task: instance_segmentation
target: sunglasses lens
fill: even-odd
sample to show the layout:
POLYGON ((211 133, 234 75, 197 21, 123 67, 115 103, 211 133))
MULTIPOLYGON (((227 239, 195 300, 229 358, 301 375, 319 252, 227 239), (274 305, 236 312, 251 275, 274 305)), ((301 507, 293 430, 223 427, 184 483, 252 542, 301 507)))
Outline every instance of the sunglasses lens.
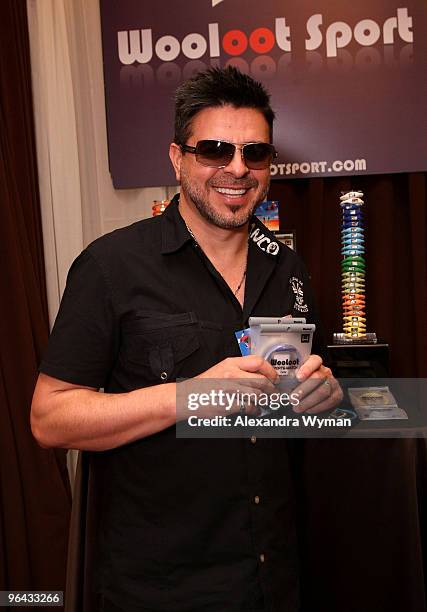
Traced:
POLYGON ((199 163, 206 166, 215 167, 223 167, 229 164, 233 157, 235 148, 233 144, 221 141, 213 140, 200 140, 196 146, 196 158, 199 163))
MULTIPOLYGON (((196 146, 196 159, 200 164, 211 167, 224 167, 228 165, 233 158, 236 148, 234 144, 223 141, 213 140, 200 140, 196 146)), ((275 151, 273 145, 266 143, 251 143, 243 146, 243 152, 245 163, 249 169, 263 169, 268 167, 271 163, 275 155, 275 151)))
POLYGON ((275 151, 273 145, 266 143, 251 143, 253 144, 248 144, 243 147, 243 151, 245 162, 248 168, 255 169, 263 169, 268 167, 271 163, 273 159, 275 151))

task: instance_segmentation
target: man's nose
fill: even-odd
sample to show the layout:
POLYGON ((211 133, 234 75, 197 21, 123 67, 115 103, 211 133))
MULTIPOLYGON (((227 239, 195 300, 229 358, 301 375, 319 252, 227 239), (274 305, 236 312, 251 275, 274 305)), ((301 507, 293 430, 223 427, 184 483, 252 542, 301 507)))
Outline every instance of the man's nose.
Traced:
POLYGON ((235 148, 234 154, 231 160, 228 165, 224 167, 224 171, 229 173, 237 177, 241 177, 245 175, 250 171, 246 164, 243 154, 242 148, 235 148))

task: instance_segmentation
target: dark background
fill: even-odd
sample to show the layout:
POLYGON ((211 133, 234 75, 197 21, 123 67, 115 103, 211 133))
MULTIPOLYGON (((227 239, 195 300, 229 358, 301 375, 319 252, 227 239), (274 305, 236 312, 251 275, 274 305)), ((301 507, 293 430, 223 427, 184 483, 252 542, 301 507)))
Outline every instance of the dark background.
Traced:
MULTIPOLYGON (((64 590, 71 495, 66 462, 66 451, 57 449, 42 450, 32 436, 30 428, 30 407, 40 359, 48 338, 49 330, 35 140, 31 85, 31 74, 26 7, 26 0, 6 0, 0 3, 0 253, 1 257, 0 298, 0 590, 64 590)), ((29 608, 13 607, 14 612, 29 608)))

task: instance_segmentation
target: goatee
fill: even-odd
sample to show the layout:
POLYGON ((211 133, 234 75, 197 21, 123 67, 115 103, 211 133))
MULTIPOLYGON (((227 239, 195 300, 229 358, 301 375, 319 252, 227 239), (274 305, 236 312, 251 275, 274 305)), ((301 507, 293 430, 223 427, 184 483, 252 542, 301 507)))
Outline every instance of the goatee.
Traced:
MULTIPOLYGON (((212 207, 209 201, 207 190, 203 191, 197 186, 191 185, 191 180, 185 173, 181 172, 181 189, 185 195, 185 197, 193 202, 201 216, 209 222, 222 229, 237 229, 247 224, 258 204, 265 199, 267 194, 269 185, 268 184, 262 192, 257 194, 251 206, 242 210, 242 207, 231 204, 226 207, 233 217, 223 215, 212 207)), ((252 180, 250 183, 242 181, 230 185, 230 181, 228 178, 226 184, 224 181, 224 185, 237 188, 244 188, 246 189, 259 186, 258 181, 252 180)), ((218 178, 215 181, 215 187, 222 186, 218 178)), ((208 180, 207 188, 212 187, 208 180)))

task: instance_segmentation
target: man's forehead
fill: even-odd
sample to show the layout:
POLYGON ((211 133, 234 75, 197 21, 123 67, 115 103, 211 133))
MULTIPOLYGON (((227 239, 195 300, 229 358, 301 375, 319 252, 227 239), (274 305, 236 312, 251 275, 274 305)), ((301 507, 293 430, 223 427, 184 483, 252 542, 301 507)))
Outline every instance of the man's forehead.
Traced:
POLYGON ((260 110, 253 108, 238 108, 228 105, 223 106, 208 107, 198 112, 192 119, 190 126, 190 133, 198 139, 206 138, 227 140, 237 142, 244 142, 264 140, 268 140, 269 136, 269 126, 264 116, 260 110))

